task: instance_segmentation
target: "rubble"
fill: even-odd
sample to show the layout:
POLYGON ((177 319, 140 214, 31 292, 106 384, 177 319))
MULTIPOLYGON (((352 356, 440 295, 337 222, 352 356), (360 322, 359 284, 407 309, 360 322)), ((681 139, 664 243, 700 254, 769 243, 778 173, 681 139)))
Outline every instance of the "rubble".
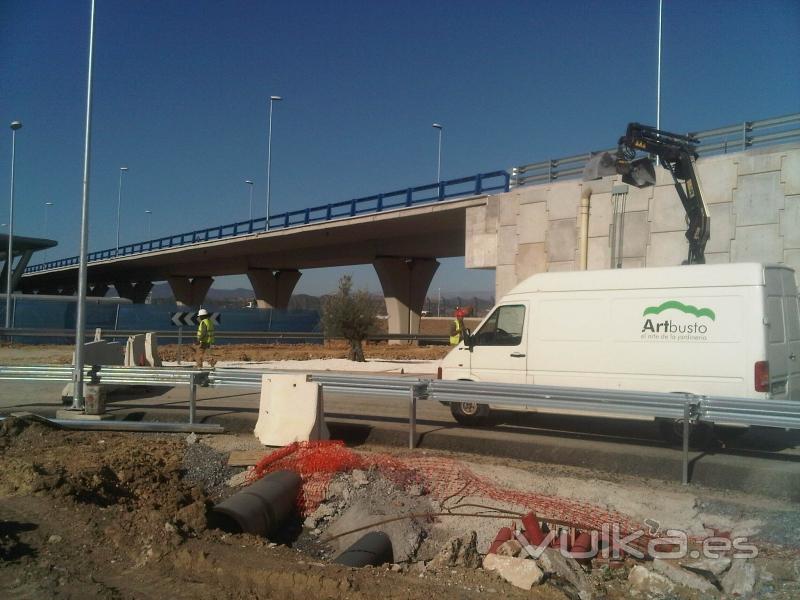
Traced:
POLYGON ((718 589, 709 581, 703 577, 694 573, 684 569, 672 562, 661 559, 655 559, 653 562, 653 567, 656 572, 663 575, 676 584, 707 594, 718 595, 718 589))
POLYGON ((525 590, 530 590, 533 586, 541 583, 545 576, 543 572, 537 565, 535 561, 508 556, 502 556, 495 554, 488 554, 484 559, 483 564, 483 568, 488 571, 494 571, 504 579, 513 585, 525 590))
POLYGON ((522 545, 518 541, 514 540, 508 540, 500 545, 497 549, 496 553, 501 556, 507 556, 516 557, 520 555, 522 551, 522 545))
POLYGON ((473 531, 468 536, 454 537, 444 544, 442 548, 435 558, 426 565, 426 570, 436 570, 444 568, 450 568, 459 566, 473 569, 481 566, 481 556, 478 551, 477 546, 477 534, 473 531))
POLYGON ((632 589, 651 594, 663 595, 672 592, 675 586, 671 581, 662 575, 654 572, 641 565, 635 565, 631 570, 628 577, 628 581, 632 589))
POLYGON ((686 569, 690 570, 711 579, 714 577, 718 577, 728 569, 731 565, 731 559, 726 557, 720 557, 715 559, 707 558, 688 563, 682 563, 681 566, 686 569))
POLYGON ((739 596, 746 597, 752 594, 754 590, 757 578, 757 571, 755 566, 752 562, 745 559, 734 559, 729 570, 724 576, 721 581, 722 588, 725 593, 734 596, 739 596))
POLYGON ((555 575, 567 582, 576 589, 581 600, 590 600, 594 595, 593 586, 591 581, 584 572, 576 560, 570 557, 566 557, 561 554, 560 550, 552 548, 545 548, 544 551, 536 561, 545 573, 555 575))

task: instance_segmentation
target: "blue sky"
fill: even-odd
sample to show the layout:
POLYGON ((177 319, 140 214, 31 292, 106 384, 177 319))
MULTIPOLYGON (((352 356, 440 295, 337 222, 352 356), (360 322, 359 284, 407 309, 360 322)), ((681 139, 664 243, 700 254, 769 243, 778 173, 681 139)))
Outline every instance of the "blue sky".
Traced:
MULTIPOLYGON (((432 122, 444 124, 442 178, 466 175, 612 146, 630 120, 655 124, 658 1, 489 1, 323 2, 98 0, 96 20, 90 249, 114 247, 119 166, 130 167, 124 183, 122 242, 133 242, 146 237, 147 210, 152 210, 153 237, 247 218, 249 193, 244 179, 255 180, 256 214, 264 214, 268 96, 283 95, 273 114, 272 214, 432 182, 436 179, 436 134, 432 122)), ((7 222, 11 133, 6 124, 18 118, 15 232, 25 235, 44 235, 44 202, 51 201, 47 234, 60 242, 49 258, 78 254, 89 15, 89 0, 0 0, 0 122, 5 123, 0 136, 0 223, 7 222)), ((800 4, 797 0, 729 1, 665 0, 662 75, 662 128, 682 131, 704 129, 800 111, 800 4)), ((449 259, 433 281, 431 294, 493 289, 493 273, 463 270, 463 259, 449 259)), ((332 290, 341 272, 354 272, 358 286, 380 289, 371 267, 307 271, 295 291, 316 294, 332 290)), ((220 279, 219 287, 246 285, 245 277, 220 279)))

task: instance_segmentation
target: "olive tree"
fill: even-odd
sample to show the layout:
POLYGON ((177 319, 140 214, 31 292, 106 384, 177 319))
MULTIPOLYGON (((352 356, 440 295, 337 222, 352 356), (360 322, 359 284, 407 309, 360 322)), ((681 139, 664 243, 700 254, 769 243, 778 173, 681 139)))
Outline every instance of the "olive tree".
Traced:
POLYGON ((324 298, 322 309, 322 325, 326 337, 340 337, 346 339, 349 344, 348 359, 360 362, 365 361, 362 343, 368 336, 376 331, 377 325, 378 303, 365 291, 353 291, 352 276, 345 275, 340 278, 338 292, 334 295, 324 298))

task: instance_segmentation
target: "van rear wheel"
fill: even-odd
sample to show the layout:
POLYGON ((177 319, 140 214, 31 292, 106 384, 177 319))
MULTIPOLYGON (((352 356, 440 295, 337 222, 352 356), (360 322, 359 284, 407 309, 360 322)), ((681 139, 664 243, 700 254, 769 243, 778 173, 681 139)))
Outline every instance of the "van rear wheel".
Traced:
POLYGON ((485 424, 491 412, 488 405, 468 402, 451 403, 450 407, 452 415, 458 423, 468 426, 475 426, 485 424))

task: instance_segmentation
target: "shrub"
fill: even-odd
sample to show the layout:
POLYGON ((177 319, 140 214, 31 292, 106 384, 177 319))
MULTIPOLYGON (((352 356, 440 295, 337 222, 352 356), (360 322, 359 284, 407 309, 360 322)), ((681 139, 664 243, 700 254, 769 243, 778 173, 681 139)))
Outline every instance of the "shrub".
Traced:
POLYGON ((322 325, 326 337, 337 337, 344 338, 349 344, 348 359, 354 361, 361 362, 365 361, 362 343, 368 336, 376 331, 377 327, 378 302, 365 291, 352 291, 352 277, 346 274, 340 278, 338 291, 335 295, 326 297, 323 302, 322 311, 322 325))

